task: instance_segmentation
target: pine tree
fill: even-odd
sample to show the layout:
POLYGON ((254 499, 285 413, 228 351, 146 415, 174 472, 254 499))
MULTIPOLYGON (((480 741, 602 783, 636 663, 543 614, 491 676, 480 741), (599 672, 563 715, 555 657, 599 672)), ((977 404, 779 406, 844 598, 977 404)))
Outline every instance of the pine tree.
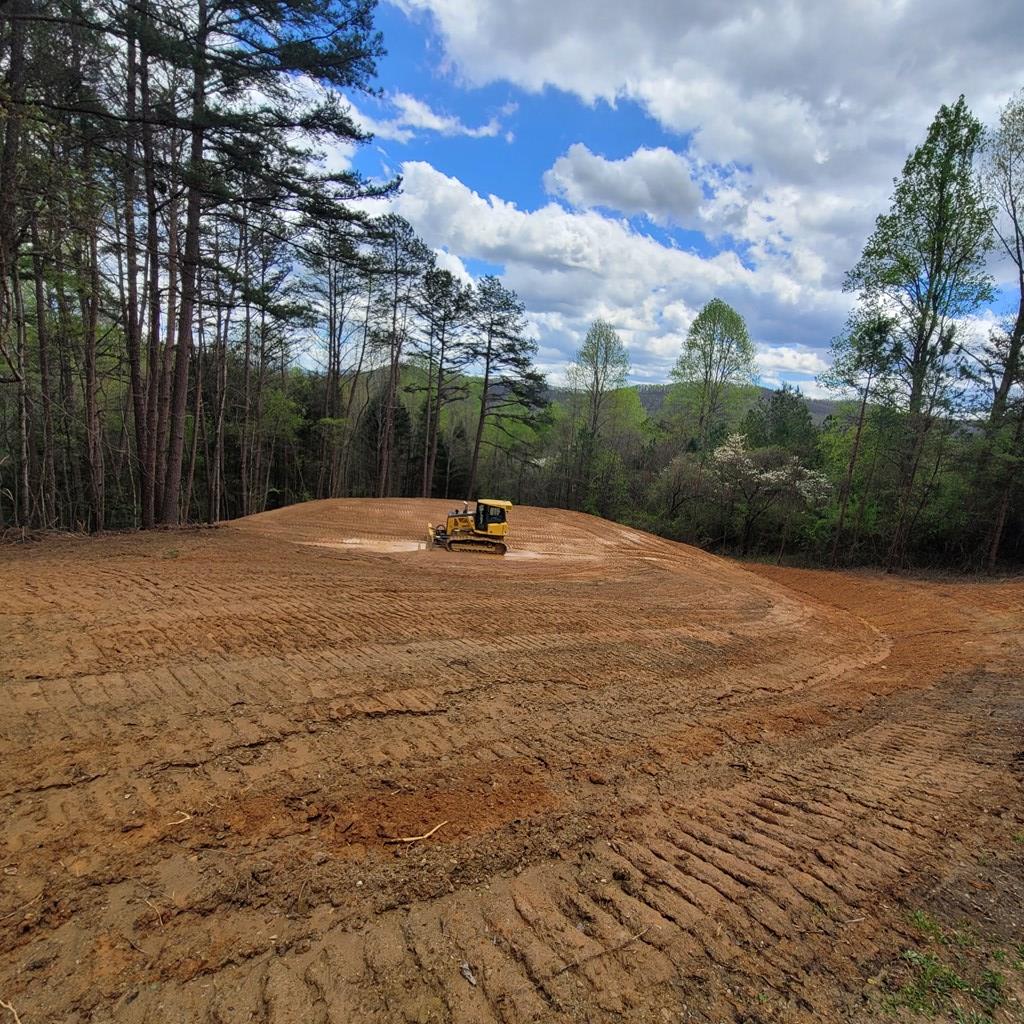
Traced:
POLYGON ((480 456, 486 426, 490 425, 510 439, 509 426, 511 422, 529 420, 542 403, 543 377, 531 364, 538 347, 527 335, 524 307, 518 296, 490 274, 481 279, 477 286, 473 337, 469 344, 470 358, 482 375, 477 422, 468 480, 468 495, 475 495, 480 467, 480 456))

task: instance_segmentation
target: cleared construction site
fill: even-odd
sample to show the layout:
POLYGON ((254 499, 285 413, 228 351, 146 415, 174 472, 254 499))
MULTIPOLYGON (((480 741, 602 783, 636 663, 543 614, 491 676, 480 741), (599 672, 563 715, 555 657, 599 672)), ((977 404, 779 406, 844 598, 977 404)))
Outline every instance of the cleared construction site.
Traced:
POLYGON ((209 529, 46 539, 0 551, 0 1000, 24 1022, 523 1022, 916 1020, 914 952, 942 961, 963 935, 962 988, 935 1009, 947 1019, 1024 1020, 1024 581, 931 580, 743 565, 579 513, 515 507, 505 556, 451 552, 428 543, 426 527, 452 510, 444 500, 312 501, 209 529))

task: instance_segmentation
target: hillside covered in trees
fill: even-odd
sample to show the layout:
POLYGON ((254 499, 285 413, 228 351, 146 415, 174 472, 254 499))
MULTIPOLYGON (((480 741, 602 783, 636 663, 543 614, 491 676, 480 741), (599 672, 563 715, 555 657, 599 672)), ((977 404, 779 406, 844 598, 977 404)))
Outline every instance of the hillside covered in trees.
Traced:
POLYGON ((673 381, 657 394, 629 386, 629 352, 612 324, 594 322, 561 386, 552 389, 534 365, 539 343, 520 298, 497 275, 466 281, 445 268, 401 216, 367 212, 401 186, 331 169, 320 150, 368 141, 340 97, 372 90, 383 41, 374 29, 372 0, 141 2, 10 0, 3 11, 0 53, 0 529, 94 530, 218 521, 320 496, 503 496, 515 501, 585 510, 724 552, 834 564, 995 568, 1024 560, 1024 369, 1024 98, 1010 103, 999 122, 985 130, 961 100, 943 107, 907 163, 846 285, 856 304, 823 381, 836 397, 813 412, 801 394, 757 388, 754 349, 741 312, 711 295, 681 341, 673 381), (982 344, 970 342, 962 323, 992 297, 991 260, 1012 261, 1021 287, 1021 309, 982 344))

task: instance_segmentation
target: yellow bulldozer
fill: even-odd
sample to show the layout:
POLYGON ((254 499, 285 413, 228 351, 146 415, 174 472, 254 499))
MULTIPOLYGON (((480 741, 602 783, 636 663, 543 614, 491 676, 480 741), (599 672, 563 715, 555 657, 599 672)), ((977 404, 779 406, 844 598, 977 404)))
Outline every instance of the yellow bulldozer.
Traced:
POLYGON ((508 514, 512 507, 511 501, 492 499, 477 499, 475 510, 470 511, 468 501, 461 510, 457 508, 448 513, 445 524, 428 524, 428 536, 432 544, 443 546, 449 551, 474 551, 504 555, 508 549, 504 539, 508 533, 508 514))

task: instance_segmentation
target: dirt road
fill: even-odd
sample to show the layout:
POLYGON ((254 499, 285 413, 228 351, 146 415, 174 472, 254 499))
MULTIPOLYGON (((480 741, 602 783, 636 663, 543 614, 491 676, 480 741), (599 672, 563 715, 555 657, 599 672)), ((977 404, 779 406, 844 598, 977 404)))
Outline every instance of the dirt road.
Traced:
POLYGON ((338 501, 307 504, 208 530, 46 541, 0 551, 0 997, 28 1024, 39 1022, 824 1021, 912 1015, 922 956, 961 972, 939 1009, 981 1013, 975 1020, 1020 1020, 1024 975, 1024 582, 934 582, 741 566, 593 518, 560 511, 515 509, 510 556, 458 555, 419 548, 427 519, 444 514, 444 501, 338 501))

